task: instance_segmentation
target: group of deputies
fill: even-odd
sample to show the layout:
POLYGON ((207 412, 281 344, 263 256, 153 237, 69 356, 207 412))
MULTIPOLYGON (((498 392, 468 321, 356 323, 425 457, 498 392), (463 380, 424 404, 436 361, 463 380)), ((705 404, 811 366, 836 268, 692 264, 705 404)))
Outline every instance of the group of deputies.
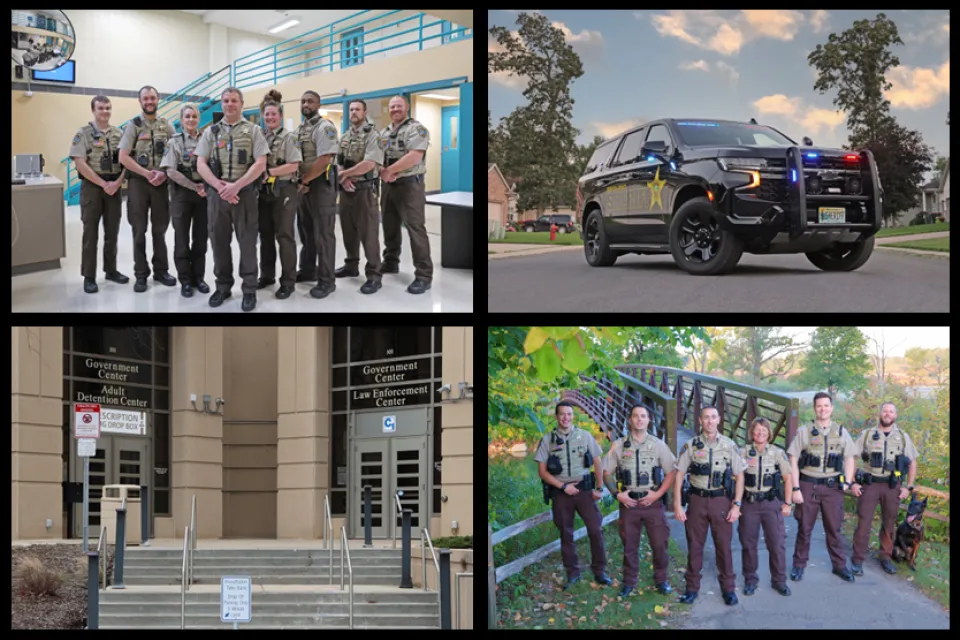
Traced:
POLYGON ((95 293, 99 226, 103 221, 103 268, 106 280, 125 285, 130 279, 116 269, 117 241, 121 216, 121 185, 128 178, 127 216, 133 233, 135 292, 146 292, 148 276, 169 287, 180 281, 182 297, 211 292, 203 277, 208 236, 213 250, 215 289, 208 302, 216 308, 229 298, 235 281, 230 241, 235 232, 238 241, 244 312, 255 309, 257 290, 276 284, 277 246, 281 265, 277 299, 289 298, 296 282, 316 282, 309 295, 324 298, 336 289, 335 278, 359 276, 359 252, 362 245, 366 261, 362 294, 379 291, 383 273, 399 273, 401 223, 408 229, 416 276, 406 291, 418 295, 431 288, 433 269, 424 221, 427 128, 407 114, 409 106, 403 95, 389 100, 391 123, 379 131, 367 120, 366 103, 360 99, 349 102, 350 126, 341 139, 334 123, 319 115, 320 96, 307 90, 301 98, 302 123, 294 132, 284 130, 281 94, 271 89, 260 106, 264 129, 242 118, 243 98, 240 89, 226 88, 221 95, 223 118, 199 134, 199 108, 185 103, 180 111, 182 133, 178 134, 168 120, 157 116, 158 90, 147 85, 138 92, 142 111, 123 131, 109 124, 112 106, 108 97, 96 95, 90 103, 94 120, 78 130, 69 149, 81 179, 80 203, 83 228, 81 268, 85 293, 95 293), (339 213, 346 255, 345 264, 335 270, 335 217, 339 213), (165 236, 172 216, 175 235, 174 260, 178 278, 170 276, 165 236), (151 264, 147 263, 146 238, 148 223, 151 228, 153 252, 151 264), (294 231, 295 221, 302 244, 298 267, 294 231), (381 260, 378 240, 382 216, 385 249, 381 260), (259 270, 256 252, 257 237, 260 241, 259 270))
POLYGON ((738 521, 745 595, 753 595, 758 587, 758 530, 762 527, 769 558, 772 588, 785 597, 792 593, 787 585, 784 518, 794 505, 798 528, 790 579, 800 582, 808 561, 811 533, 819 512, 823 517, 827 546, 834 574, 851 583, 863 572, 873 517, 879 502, 882 516, 879 543, 879 564, 888 574, 897 572, 891 561, 899 502, 914 488, 918 454, 910 437, 896 425, 897 410, 893 402, 882 405, 877 425, 862 432, 855 442, 848 431, 832 420, 833 402, 828 393, 817 393, 814 399, 815 421, 800 427, 786 452, 771 443, 770 421, 757 417, 750 426, 750 442, 743 448, 718 432, 720 417, 716 407, 704 407, 700 414, 701 433, 683 446, 678 460, 663 441, 647 433, 652 418, 647 406, 632 406, 628 434, 615 442, 603 460, 600 446, 589 432, 573 427, 573 407, 564 401, 556 406, 557 428, 542 438, 536 454, 546 499, 552 498, 553 519, 560 532, 562 557, 567 576, 566 588, 580 580, 580 570, 574 542, 574 512, 579 513, 586 526, 591 545, 593 573, 597 582, 609 586, 600 513, 596 503, 603 495, 593 478, 593 470, 620 504, 619 531, 625 548, 621 596, 627 596, 637 587, 639 539, 645 525, 653 554, 654 586, 663 595, 673 592, 667 576, 669 527, 665 507, 667 489, 674 487, 673 511, 677 520, 685 524, 688 549, 685 591, 678 601, 693 604, 700 590, 703 550, 709 526, 715 543, 718 577, 725 604, 737 604, 731 544, 734 522, 738 521), (853 542, 852 569, 848 569, 841 531, 844 489, 858 497, 858 522, 853 542), (855 458, 863 460, 863 469, 856 469, 855 458))

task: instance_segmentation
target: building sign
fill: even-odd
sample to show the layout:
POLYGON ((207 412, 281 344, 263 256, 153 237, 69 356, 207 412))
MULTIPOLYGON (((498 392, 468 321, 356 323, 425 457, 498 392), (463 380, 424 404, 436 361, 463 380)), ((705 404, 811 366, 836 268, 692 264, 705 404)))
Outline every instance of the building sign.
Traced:
POLYGON ((97 379, 103 381, 127 383, 151 384, 152 365, 116 361, 86 356, 73 356, 73 373, 74 377, 97 379))
POLYGON ((430 364, 430 358, 420 358, 404 361, 356 365, 350 366, 350 384, 356 386, 390 384, 425 380, 431 378, 430 364))
POLYGON ((74 389, 74 402, 126 407, 141 409, 149 409, 151 400, 151 390, 147 388, 136 387, 119 384, 104 384, 92 382, 75 381, 73 385, 74 389))
POLYGON ((410 406, 430 403, 434 385, 433 381, 409 385, 387 386, 379 388, 351 389, 351 406, 352 410, 388 407, 410 406))
POLYGON ((133 411, 113 409, 108 408, 101 411, 100 420, 100 424, 101 432, 128 435, 146 435, 146 413, 139 411, 133 411))

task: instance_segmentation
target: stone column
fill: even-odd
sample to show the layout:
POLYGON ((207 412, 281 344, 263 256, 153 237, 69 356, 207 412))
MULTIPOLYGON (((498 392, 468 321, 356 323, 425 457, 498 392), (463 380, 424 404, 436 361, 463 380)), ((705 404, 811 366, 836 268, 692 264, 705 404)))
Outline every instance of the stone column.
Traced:
POLYGON ((277 474, 277 539, 319 539, 323 538, 324 501, 329 484, 331 353, 331 329, 327 327, 280 327, 278 331, 278 370, 293 374, 278 377, 277 474))
POLYGON ((223 397, 223 327, 173 327, 171 342, 171 500, 175 538, 182 538, 184 529, 190 523, 192 495, 197 496, 197 539, 220 539, 222 535, 222 419, 220 414, 205 413, 203 399, 204 394, 212 396, 208 408, 216 410, 215 398, 223 397), (196 409, 190 399, 190 393, 197 395, 196 409))
POLYGON ((12 327, 11 359, 12 385, 12 540, 51 538, 60 540, 63 536, 63 521, 62 482, 64 475, 62 460, 63 436, 62 372, 63 342, 61 327, 12 327), (45 526, 48 519, 52 521, 52 527, 45 526))
MULTIPOLYGON (((461 535, 472 535, 473 515, 473 399, 461 399, 445 403, 442 407, 442 461, 441 472, 442 494, 448 498, 441 505, 441 521, 440 536, 461 535), (451 531, 452 520, 458 520, 459 528, 455 534, 451 531)), ((443 327, 443 362, 442 383, 451 385, 451 391, 448 397, 454 399, 460 397, 459 384, 462 380, 474 385, 473 372, 473 327, 443 327)))

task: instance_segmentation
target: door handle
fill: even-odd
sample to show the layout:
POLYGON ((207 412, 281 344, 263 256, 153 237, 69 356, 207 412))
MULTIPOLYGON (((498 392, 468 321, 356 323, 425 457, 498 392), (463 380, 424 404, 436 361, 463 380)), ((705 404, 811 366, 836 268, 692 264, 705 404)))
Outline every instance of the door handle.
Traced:
POLYGON ((448 146, 444 146, 443 148, 443 152, 444 150, 445 152, 449 150, 449 147, 448 146))

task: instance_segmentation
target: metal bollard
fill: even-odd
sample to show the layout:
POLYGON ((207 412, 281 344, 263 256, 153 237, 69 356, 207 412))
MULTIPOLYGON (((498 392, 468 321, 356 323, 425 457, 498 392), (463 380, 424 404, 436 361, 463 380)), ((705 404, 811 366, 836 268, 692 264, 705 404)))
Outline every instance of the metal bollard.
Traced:
POLYGON ((149 546, 149 510, 148 493, 149 491, 147 486, 141 486, 141 527, 142 531, 141 538, 141 546, 144 547, 149 546))
POLYGON ((364 485, 364 537, 365 535, 363 548, 372 547, 372 517, 371 513, 372 507, 372 500, 371 496, 372 488, 370 485, 364 485))
POLYGON ((409 508, 402 511, 402 575, 400 588, 413 588, 411 576, 411 518, 412 512, 409 508))
POLYGON ((451 602, 450 573, 450 560, 451 550, 442 548, 439 552, 439 583, 438 587, 440 599, 441 629, 451 629, 451 613, 450 608, 451 602))
POLYGON ((123 506, 116 509, 117 513, 117 527, 115 556, 114 589, 124 589, 123 578, 123 569, 125 545, 125 519, 126 511, 124 500, 123 506))
POLYGON ((87 629, 98 630, 99 626, 99 562, 98 551, 87 552, 88 560, 88 586, 87 629))

